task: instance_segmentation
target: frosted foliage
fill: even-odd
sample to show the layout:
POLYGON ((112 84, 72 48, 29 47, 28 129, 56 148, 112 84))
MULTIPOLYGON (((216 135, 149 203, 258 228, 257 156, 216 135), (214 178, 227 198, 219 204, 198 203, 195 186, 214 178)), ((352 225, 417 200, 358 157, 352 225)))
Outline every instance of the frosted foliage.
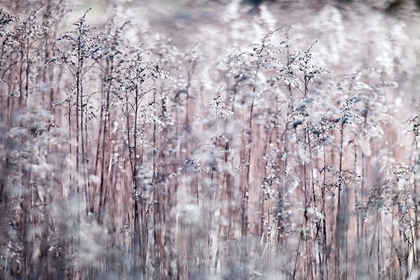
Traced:
POLYGON ((0 11, 0 167, 0 279, 383 279, 413 279, 417 277, 415 247, 420 243, 420 235, 416 227, 419 214, 420 148, 419 83, 419 32, 416 27, 420 14, 413 1, 282 1, 124 1, 98 1, 71 8, 62 0, 12 1, 0 11), (93 9, 79 10, 90 4, 93 9))

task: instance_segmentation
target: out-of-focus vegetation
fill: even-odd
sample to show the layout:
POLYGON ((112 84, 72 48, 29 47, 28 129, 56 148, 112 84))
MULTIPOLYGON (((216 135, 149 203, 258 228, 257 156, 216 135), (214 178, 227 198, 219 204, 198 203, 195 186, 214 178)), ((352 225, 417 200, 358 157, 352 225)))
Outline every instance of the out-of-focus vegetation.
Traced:
POLYGON ((419 65, 418 8, 415 1, 252 1, 185 1, 95 2, 73 3, 57 0, 3 1, 0 10, 0 244, 0 279, 415 279, 419 276, 420 206, 420 167, 419 65))

